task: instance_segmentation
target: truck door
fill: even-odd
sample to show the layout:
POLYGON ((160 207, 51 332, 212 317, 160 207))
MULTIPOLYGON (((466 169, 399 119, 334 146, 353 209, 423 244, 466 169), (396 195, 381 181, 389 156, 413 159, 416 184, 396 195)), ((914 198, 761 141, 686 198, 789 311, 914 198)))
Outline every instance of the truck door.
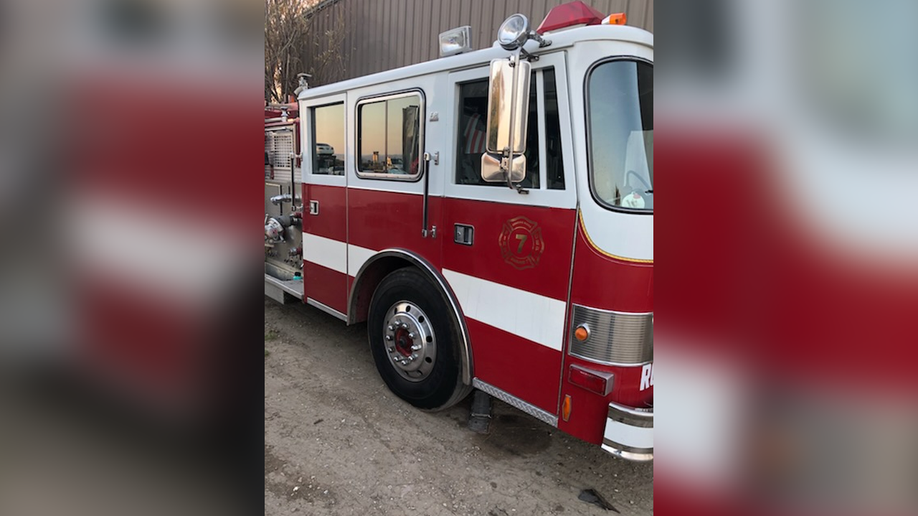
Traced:
POLYGON ((303 219, 304 300, 309 304, 343 319, 346 312, 347 290, 347 178, 345 172, 347 123, 345 104, 346 98, 344 94, 301 101, 303 178, 302 196, 303 208, 303 219))
POLYGON ((474 386, 498 396, 507 394, 525 402, 521 408, 549 422, 557 422, 559 392, 576 214, 576 195, 571 156, 571 137, 564 53, 546 54, 533 64, 526 160, 528 173, 521 184, 526 194, 499 183, 486 183, 480 178, 481 156, 485 149, 485 124, 487 116, 488 67, 450 74, 450 85, 458 96, 453 119, 454 145, 442 158, 453 171, 446 180, 442 223, 443 273, 457 296, 469 328, 474 364, 474 386))
POLYGON ((426 77, 389 85, 384 90, 377 86, 353 92, 353 117, 355 128, 350 137, 354 138, 348 171, 348 274, 350 283, 373 254, 383 250, 397 248, 418 256, 436 267, 440 260, 439 236, 430 231, 436 224, 441 197, 431 196, 430 170, 424 159, 427 130, 427 95, 432 88, 433 78, 426 77))

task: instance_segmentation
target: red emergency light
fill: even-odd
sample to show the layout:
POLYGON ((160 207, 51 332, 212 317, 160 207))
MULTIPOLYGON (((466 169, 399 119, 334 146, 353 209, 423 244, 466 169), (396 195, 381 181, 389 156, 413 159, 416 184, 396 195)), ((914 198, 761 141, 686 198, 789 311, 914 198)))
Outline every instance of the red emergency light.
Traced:
MULTIPOLYGON (((576 0, 571 2, 560 5, 552 9, 544 19, 536 31, 541 34, 547 32, 569 27, 583 24, 588 25, 597 25, 602 23, 608 17, 580 0, 576 0)), ((624 24, 625 16, 623 13, 617 13, 611 17, 615 23, 610 24, 624 24)))

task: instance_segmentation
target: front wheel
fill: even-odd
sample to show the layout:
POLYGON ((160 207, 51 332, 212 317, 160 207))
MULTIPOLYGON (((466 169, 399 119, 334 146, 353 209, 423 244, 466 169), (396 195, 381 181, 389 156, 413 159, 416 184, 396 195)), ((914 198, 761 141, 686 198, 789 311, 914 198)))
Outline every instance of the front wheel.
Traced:
POLYGON ((371 300, 368 322, 368 337, 375 364, 382 378, 391 391, 404 400, 421 409, 434 410, 443 409, 455 404, 467 395, 470 389, 462 383, 458 325, 451 316, 443 296, 421 272, 411 267, 392 272, 381 281, 371 300))

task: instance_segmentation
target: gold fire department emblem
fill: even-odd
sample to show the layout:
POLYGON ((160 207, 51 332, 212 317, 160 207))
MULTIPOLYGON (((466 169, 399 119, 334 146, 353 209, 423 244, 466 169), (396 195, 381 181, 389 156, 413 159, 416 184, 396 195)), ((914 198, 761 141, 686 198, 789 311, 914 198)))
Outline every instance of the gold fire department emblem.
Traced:
POLYGON ((544 243, 541 229, 537 223, 523 216, 519 216, 504 222, 499 241, 502 256, 507 263, 520 270, 528 269, 537 266, 541 255, 544 249, 544 243))

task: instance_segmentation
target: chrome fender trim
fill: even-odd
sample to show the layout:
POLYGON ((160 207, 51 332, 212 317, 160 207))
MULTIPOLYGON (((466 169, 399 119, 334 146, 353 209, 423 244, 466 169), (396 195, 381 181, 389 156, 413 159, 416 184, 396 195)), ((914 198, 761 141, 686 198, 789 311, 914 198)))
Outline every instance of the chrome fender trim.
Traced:
POLYGON ((390 248, 378 252, 363 264, 357 273, 351 287, 348 298, 348 313, 346 323, 350 325, 355 323, 356 313, 356 294, 361 285, 364 273, 379 259, 390 257, 400 258, 412 264, 427 275, 432 282, 439 287, 445 298, 453 315, 459 326, 461 342, 460 349, 462 368, 462 381, 464 385, 472 385, 473 372, 472 367, 472 355, 468 329, 457 299, 454 293, 440 271, 418 254, 408 250, 397 248, 390 248))
POLYGON ((645 462, 653 460, 653 409, 637 409, 610 402, 603 437, 602 449, 614 455, 630 461, 645 462))

